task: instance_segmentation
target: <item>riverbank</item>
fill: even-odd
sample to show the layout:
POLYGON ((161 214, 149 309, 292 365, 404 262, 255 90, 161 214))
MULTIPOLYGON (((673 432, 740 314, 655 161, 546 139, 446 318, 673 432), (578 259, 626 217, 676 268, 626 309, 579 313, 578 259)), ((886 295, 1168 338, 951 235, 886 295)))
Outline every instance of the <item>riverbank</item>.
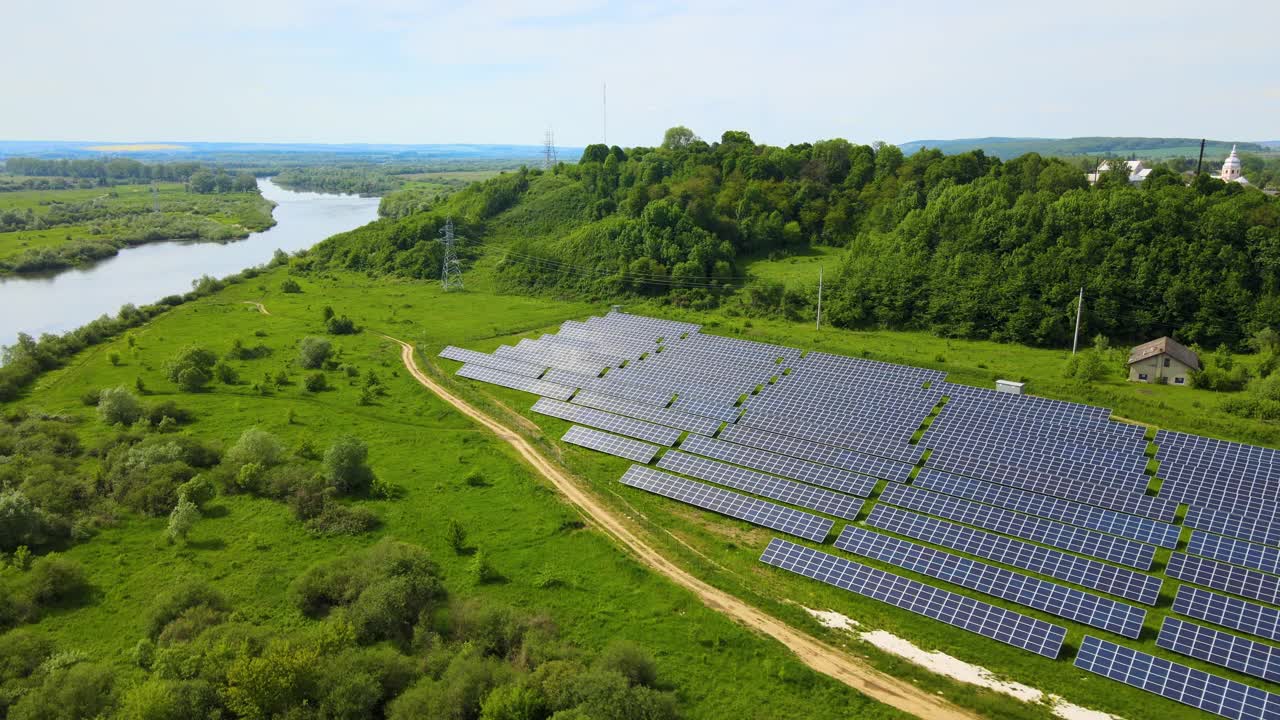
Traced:
POLYGON ((274 226, 274 203, 257 190, 252 192, 194 193, 180 183, 121 185, 97 188, 43 189, 0 193, 0 276, 41 274, 85 266, 114 256, 125 248, 156 242, 183 240, 226 242, 248 237, 274 226))

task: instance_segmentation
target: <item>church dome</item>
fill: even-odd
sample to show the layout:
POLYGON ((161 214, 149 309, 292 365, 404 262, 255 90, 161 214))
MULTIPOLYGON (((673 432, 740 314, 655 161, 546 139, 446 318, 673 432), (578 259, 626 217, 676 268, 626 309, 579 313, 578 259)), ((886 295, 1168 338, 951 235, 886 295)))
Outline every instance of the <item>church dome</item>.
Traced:
POLYGON ((1236 146, 1233 145, 1233 148, 1228 157, 1225 161, 1223 167, 1224 172, 1229 168, 1238 170, 1243 166, 1237 153, 1236 146))

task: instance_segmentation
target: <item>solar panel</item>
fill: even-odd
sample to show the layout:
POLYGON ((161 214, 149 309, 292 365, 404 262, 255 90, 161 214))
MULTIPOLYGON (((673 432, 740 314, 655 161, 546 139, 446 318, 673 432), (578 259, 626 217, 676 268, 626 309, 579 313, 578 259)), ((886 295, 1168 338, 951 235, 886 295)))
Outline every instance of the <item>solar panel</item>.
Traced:
POLYGON ((764 431, 796 437, 911 464, 917 463, 924 451, 923 447, 908 444, 904 441, 859 433, 843 431, 818 423, 812 423, 797 419, 765 415, 754 415, 747 413, 738 422, 764 431))
POLYGON ((1049 658, 1057 658, 1066 634, 1065 628, 1048 623, 977 600, 780 539, 774 538, 761 556, 761 562, 850 591, 1049 658))
POLYGON ((1280 649, 1258 642, 1170 617, 1166 617, 1156 641, 1158 646, 1166 649, 1273 682, 1280 681, 1280 649))
POLYGON ((496 369, 468 364, 464 364, 457 372, 458 376, 527 392, 560 400, 566 400, 574 393, 574 389, 549 382, 516 375, 496 369))
POLYGON ((674 393, 658 388, 618 382, 611 372, 602 377, 590 377, 569 371, 553 368, 544 375, 543 379, 567 386, 633 400, 656 406, 665 406, 671 399, 674 393))
POLYGON ((1085 636, 1074 663, 1076 667, 1181 703, 1234 720, 1275 720, 1280 717, 1280 696, 1224 678, 1090 636, 1085 636))
POLYGON ((718 437, 723 440, 833 466, 876 477, 902 482, 909 479, 913 466, 895 461, 865 455, 852 451, 741 426, 733 425, 721 431, 718 437))
POLYGON ((758 449, 714 439, 690 435, 681 442, 680 449, 690 452, 824 487, 855 496, 868 497, 878 483, 876 479, 844 470, 758 449))
POLYGON ((1280 523, 1270 522, 1263 518, 1239 516, 1197 505, 1192 505, 1186 514, 1183 525, 1211 532, 1269 545, 1280 545, 1280 523))
POLYGON ((593 409, 546 398, 541 398, 531 407, 534 412, 601 429, 665 446, 673 445, 679 438, 682 433, 678 430, 593 409))
POLYGON ((836 547, 862 556, 871 558, 1065 618, 1132 638, 1137 638, 1141 632, 1146 611, 1136 607, 977 561, 864 529, 847 525, 835 542, 836 547))
POLYGON ((680 412, 672 409, 657 407, 634 401, 591 392, 583 391, 573 398, 573 403, 585 406, 709 436, 715 434, 721 425, 719 421, 680 412))
POLYGON ((892 484, 880 496, 881 501, 1005 534, 1122 564, 1144 570, 1150 568, 1154 557, 1154 547, 1129 540, 1088 530, 987 505, 983 505, 908 486, 892 484))
POLYGON ((734 407, 731 402, 713 402, 702 400, 692 397, 686 393, 678 396, 672 407, 690 414, 711 418, 724 422, 734 422, 741 411, 739 407, 734 407))
POLYGON ((647 463, 651 462, 659 447, 636 440, 622 437, 580 426, 573 425, 560 440, 637 462, 647 463))
POLYGON ((539 365, 460 348, 450 345, 445 348, 439 353, 440 357, 457 361, 493 368, 514 374, 537 379, 547 368, 539 365))
POLYGON ((779 501, 851 520, 856 518, 863 505, 862 500, 824 489, 776 477, 752 470, 672 450, 664 454, 659 463, 658 467, 779 501))
POLYGON ((1268 639, 1280 641, 1280 610, 1222 595, 1188 585, 1181 585, 1173 603, 1174 612, 1268 639))
POLYGON ((1219 535, 1198 531, 1193 531, 1187 550, 1188 553, 1261 570, 1274 574, 1280 574, 1280 548, 1269 547, 1219 535))
POLYGON ((1280 604, 1280 577, 1182 553, 1173 553, 1166 569, 1166 576, 1176 579, 1273 604, 1280 604))
POLYGON ((633 465, 621 478, 621 483, 731 517, 814 541, 823 542, 834 524, 831 520, 719 488, 688 480, 643 466, 633 465))
POLYGON ((1181 529, 1177 526, 1026 491, 1015 488, 962 477, 927 468, 920 470, 912 485, 980 502, 999 506, 1025 513, 1058 520, 1071 524, 1155 544, 1163 547, 1176 548, 1181 529))
POLYGON ((909 512, 884 504, 876 504, 866 523, 880 529, 1023 569, 1149 605, 1156 605, 1162 585, 1160 578, 1041 546, 909 512))

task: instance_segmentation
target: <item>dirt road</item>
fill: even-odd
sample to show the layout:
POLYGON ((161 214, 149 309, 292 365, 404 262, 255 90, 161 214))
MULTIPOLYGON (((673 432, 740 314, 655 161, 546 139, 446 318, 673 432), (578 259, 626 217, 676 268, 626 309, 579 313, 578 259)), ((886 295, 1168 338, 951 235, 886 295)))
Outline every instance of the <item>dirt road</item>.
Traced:
POLYGON ((594 524, 607 533, 649 567, 697 595, 704 604, 784 644, 812 669, 832 677, 876 700, 918 717, 930 720, 974 720, 977 716, 915 686, 880 671, 859 660, 796 629, 733 596, 700 580, 667 559, 632 531, 622 517, 587 493, 522 437, 451 393, 424 373, 416 364, 413 345, 384 335, 401 346, 404 365, 418 382, 476 422, 491 431, 514 448, 520 456, 549 481, 571 502, 583 511, 594 524))
POLYGON ((267 309, 263 303, 254 301, 242 301, 242 304, 246 304, 255 306, 260 313, 265 315, 269 315, 271 314, 267 309))

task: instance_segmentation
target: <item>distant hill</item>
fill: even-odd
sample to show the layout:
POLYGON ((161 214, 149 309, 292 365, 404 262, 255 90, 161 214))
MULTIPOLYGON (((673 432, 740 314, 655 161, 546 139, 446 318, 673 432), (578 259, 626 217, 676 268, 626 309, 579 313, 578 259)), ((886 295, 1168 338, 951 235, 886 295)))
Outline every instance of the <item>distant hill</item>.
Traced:
MULTIPOLYGON (((243 159, 252 156, 307 158, 325 158, 331 160, 391 161, 520 159, 532 162, 541 159, 544 150, 542 145, 486 144, 363 144, 273 143, 140 141, 136 143, 118 143, 94 141, 0 141, 0 159, 8 157, 77 158, 110 155, 153 161, 193 160, 212 162, 243 159)), ((557 149, 562 157, 576 159, 583 149, 566 147, 557 149)))
MULTIPOLYGON (((1149 159, 1175 157, 1179 156, 1193 158, 1198 155, 1200 140, 1193 138, 1107 137, 1050 138, 1019 137, 989 137, 945 140, 920 140, 899 144, 904 153, 911 154, 923 148, 937 148, 949 155, 977 149, 1006 160, 1030 152, 1060 157, 1107 155, 1122 157, 1134 155, 1149 159)), ((1268 146, 1277 147, 1280 143, 1212 140, 1206 144, 1205 152, 1208 159, 1227 155, 1233 145, 1238 145, 1239 150, 1249 152, 1268 152, 1268 146)))

